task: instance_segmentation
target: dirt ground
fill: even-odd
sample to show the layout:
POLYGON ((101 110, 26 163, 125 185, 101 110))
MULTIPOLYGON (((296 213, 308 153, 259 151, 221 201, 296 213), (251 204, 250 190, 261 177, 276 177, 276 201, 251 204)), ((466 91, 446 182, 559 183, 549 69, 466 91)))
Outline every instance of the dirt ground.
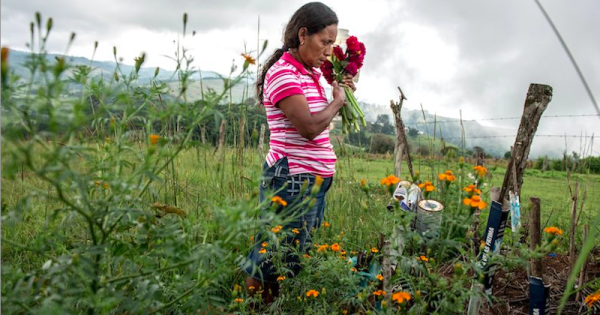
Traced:
MULTIPOLYGON (((508 271, 500 270, 496 273, 494 283, 494 295, 497 300, 496 303, 482 307, 481 314, 488 315, 514 315, 529 314, 529 283, 526 270, 508 271)), ((556 314, 561 299, 569 276, 569 257, 564 255, 557 254, 553 257, 549 256, 544 257, 543 262, 544 268, 543 272, 546 279, 551 284, 550 295, 550 310, 549 314, 556 314)), ((596 306, 594 310, 589 310, 583 301, 584 295, 579 302, 574 299, 569 300, 562 314, 568 315, 573 314, 600 314, 600 307, 596 306)), ((586 271, 586 282, 600 277, 600 255, 593 253, 588 260, 586 271)))

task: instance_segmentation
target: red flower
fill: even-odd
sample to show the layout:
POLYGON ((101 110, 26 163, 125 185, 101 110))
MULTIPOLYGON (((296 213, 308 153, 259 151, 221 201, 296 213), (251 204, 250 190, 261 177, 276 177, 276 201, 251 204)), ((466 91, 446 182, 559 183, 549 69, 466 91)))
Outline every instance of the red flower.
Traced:
POLYGON ((353 63, 349 63, 345 68, 345 72, 353 76, 355 76, 358 72, 358 68, 357 64, 353 63))
POLYGON ((346 57, 341 47, 339 46, 335 46, 333 49, 333 53, 335 57, 336 58, 341 61, 345 60, 346 58, 346 57))
POLYGON ((323 74, 323 75, 329 84, 331 84, 334 80, 333 68, 333 64, 328 60, 326 60, 321 66, 321 70, 323 74))
POLYGON ((347 48, 347 52, 350 54, 360 51, 360 43, 355 36, 351 36, 346 39, 347 48))

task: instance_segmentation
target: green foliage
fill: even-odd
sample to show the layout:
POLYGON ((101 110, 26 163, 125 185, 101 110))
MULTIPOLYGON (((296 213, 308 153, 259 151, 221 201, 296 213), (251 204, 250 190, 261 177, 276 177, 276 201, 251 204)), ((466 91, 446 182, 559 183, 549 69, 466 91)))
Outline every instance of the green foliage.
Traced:
MULTIPOLYGON (((261 216, 256 195, 264 153, 256 150, 256 127, 265 122, 262 109, 247 101, 237 105, 227 101, 228 92, 247 75, 248 67, 223 79, 223 91, 208 90, 200 100, 189 97, 193 60, 182 47, 175 56, 177 84, 171 86, 158 79, 158 72, 150 82, 139 82, 144 56, 137 57, 130 72, 118 64, 110 78, 93 77, 94 68, 47 57, 43 49, 50 27, 46 30, 40 52, 30 54, 28 81, 14 75, 2 88, 3 112, 11 118, 2 124, 2 305, 5 312, 13 314, 158 314, 265 313, 310 314, 355 313, 462 314, 469 299, 476 294, 468 289, 481 279, 482 272, 472 237, 481 233, 487 211, 477 216, 472 208, 462 204, 471 171, 463 162, 456 163, 455 150, 447 149, 444 161, 414 160, 414 166, 423 181, 430 181, 437 187, 428 197, 442 202, 445 207, 439 229, 424 235, 409 228, 416 216, 395 207, 389 212, 390 188, 379 184, 381 178, 394 172, 393 161, 355 154, 360 148, 339 146, 346 154, 338 161, 336 177, 327 198, 327 225, 313 232, 313 242, 319 244, 300 260, 304 269, 296 278, 281 279, 281 298, 255 312, 250 307, 252 303, 261 304, 257 296, 250 296, 241 289, 245 275, 238 268, 254 243, 250 238, 258 233, 268 236, 269 249, 282 275, 287 274, 280 254, 289 249, 278 244, 293 231, 275 232, 269 228, 289 221, 271 213, 261 216), (382 239, 392 239, 389 257, 398 264, 388 279, 391 289, 385 298, 381 292, 382 239), (225 147, 216 155, 214 146, 221 118, 227 120, 225 147), (453 169, 456 180, 439 180, 438 174, 453 169), (411 300, 400 302, 395 294, 406 293, 411 300), (204 127, 207 146, 198 145, 204 127), (479 231, 472 228, 475 221, 481 220, 479 231), (240 134, 247 139, 242 146, 240 134)), ((571 199, 564 197, 565 174, 528 170, 521 200, 536 195, 556 209, 567 208, 571 199)), ((511 269, 524 266, 529 258, 560 249, 548 236, 539 251, 530 252, 518 243, 520 237, 507 230, 504 256, 492 256, 491 260, 511 269)), ((598 205, 598 176, 586 175, 574 178, 590 184, 590 194, 581 218, 590 219, 590 205, 598 205)), ((500 183, 505 169, 490 167, 489 175, 478 179, 485 201, 490 186, 500 183)), ((393 140, 389 135, 375 134, 371 140, 379 152, 393 152, 393 140)), ((553 209, 543 208, 550 225, 567 226, 563 217, 547 216, 553 209)), ((381 116, 377 125, 389 126, 389 117, 381 116)), ((43 29, 38 15, 38 33, 43 29)), ((361 143, 366 133, 357 137, 361 143)))
POLYGON ((393 153, 394 151, 394 143, 393 139, 389 136, 382 134, 375 134, 371 137, 371 141, 370 152, 373 153, 378 153, 382 154, 387 153, 393 153))

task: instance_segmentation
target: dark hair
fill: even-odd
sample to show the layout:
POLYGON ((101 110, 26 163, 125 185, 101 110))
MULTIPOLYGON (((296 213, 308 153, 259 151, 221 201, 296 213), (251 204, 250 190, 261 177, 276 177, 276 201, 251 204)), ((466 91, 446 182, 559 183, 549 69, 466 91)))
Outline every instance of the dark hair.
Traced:
POLYGON ((261 70, 260 75, 256 84, 257 96, 261 105, 263 102, 263 94, 264 80, 267 72, 272 65, 279 60, 285 51, 289 49, 297 48, 301 45, 297 34, 301 28, 306 27, 308 36, 319 32, 328 26, 338 23, 338 18, 334 11, 324 4, 319 2, 310 2, 299 8, 293 15, 285 28, 283 36, 283 47, 276 49, 274 53, 268 58, 261 70))

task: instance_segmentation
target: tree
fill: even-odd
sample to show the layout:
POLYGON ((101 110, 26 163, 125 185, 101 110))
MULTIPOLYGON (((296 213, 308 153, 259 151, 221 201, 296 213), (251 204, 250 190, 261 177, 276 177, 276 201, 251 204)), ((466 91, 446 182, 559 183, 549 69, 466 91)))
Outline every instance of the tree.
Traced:
POLYGON ((394 150, 394 143, 393 139, 386 135, 382 134, 374 134, 371 138, 371 145, 370 152, 373 153, 379 153, 383 154, 384 153, 393 152, 394 150))
POLYGON ((418 136, 419 134, 419 133, 418 129, 410 127, 409 128, 408 133, 410 137, 414 138, 418 136))

